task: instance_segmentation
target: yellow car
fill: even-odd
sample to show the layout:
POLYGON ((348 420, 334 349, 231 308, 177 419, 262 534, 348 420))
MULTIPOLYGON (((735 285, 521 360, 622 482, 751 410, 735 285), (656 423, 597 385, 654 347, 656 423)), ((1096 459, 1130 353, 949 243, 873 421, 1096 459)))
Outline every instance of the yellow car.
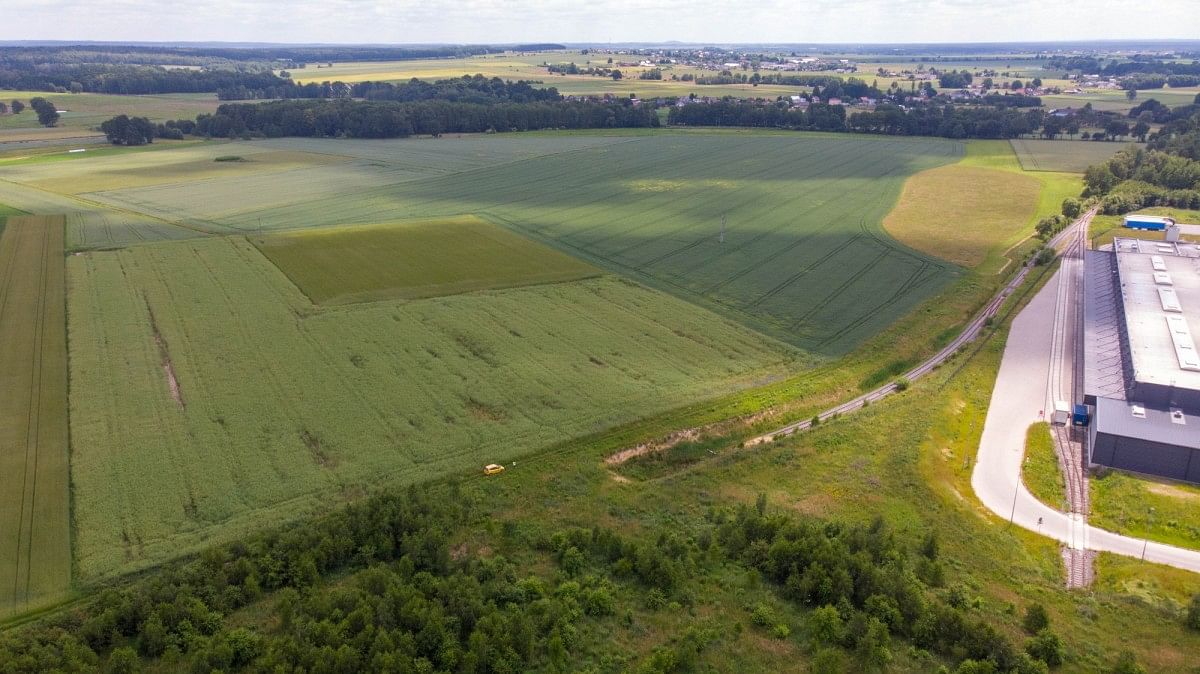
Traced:
POLYGON ((483 470, 484 474, 488 476, 495 475, 501 473, 505 470, 504 466, 496 464, 488 464, 483 470))

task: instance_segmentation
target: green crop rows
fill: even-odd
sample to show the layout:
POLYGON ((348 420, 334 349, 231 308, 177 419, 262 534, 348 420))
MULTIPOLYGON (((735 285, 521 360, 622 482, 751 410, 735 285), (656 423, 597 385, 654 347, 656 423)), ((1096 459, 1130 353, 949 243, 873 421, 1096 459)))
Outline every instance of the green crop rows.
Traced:
POLYGON ((390 224, 299 230, 256 237, 252 240, 314 303, 330 305, 399 298, 411 300, 481 290, 577 280, 601 273, 597 268, 472 216, 463 217, 390 224))
POLYGON ((453 138, 365 143, 300 139, 235 145, 240 148, 352 157, 348 162, 195 181, 178 182, 91 193, 80 196, 115 209, 205 232, 238 232, 476 214, 588 260, 704 306, 792 344, 826 356, 844 353, 941 289, 959 272, 953 265, 902 246, 881 232, 880 221, 893 206, 904 180, 914 172, 951 162, 962 153, 962 144, 936 139, 925 139, 693 133, 644 136, 545 136, 453 138))
POLYGON ((215 538, 226 538, 308 508, 333 494, 353 495, 363 484, 419 480, 453 471, 472 471, 564 440, 733 390, 808 364, 794 350, 669 296, 610 276, 575 282, 478 292, 413 302, 380 302, 317 310, 254 246, 237 236, 153 244, 68 258, 72 390, 71 407, 78 568, 83 578, 93 578, 163 560, 215 538))
POLYGON ((0 242, 0 361, 0 514, 0 617, 62 598, 70 588, 71 568, 66 402, 67 394, 67 358, 64 323, 63 220, 55 216, 9 217, 0 242))

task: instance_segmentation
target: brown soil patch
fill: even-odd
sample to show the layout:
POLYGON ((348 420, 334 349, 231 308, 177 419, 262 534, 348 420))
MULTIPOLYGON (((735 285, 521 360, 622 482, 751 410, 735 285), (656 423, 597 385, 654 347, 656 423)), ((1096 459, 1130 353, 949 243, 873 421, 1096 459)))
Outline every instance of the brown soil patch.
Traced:
POLYGON ((159 350, 161 362, 171 395, 180 408, 186 408, 186 404, 183 398, 177 376, 174 370, 167 345, 158 328, 154 313, 147 299, 144 297, 155 343, 159 350))
POLYGON ((1147 490, 1158 495, 1173 498, 1194 501, 1200 501, 1200 493, 1186 489, 1182 487, 1165 483, 1151 483, 1147 485, 1147 490))

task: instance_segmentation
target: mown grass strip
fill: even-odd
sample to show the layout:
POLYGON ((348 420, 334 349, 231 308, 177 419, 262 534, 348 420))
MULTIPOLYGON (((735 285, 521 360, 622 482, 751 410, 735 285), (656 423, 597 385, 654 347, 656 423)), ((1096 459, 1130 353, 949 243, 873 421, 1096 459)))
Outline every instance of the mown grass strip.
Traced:
POLYGON ((0 474, 0 615, 17 613, 61 598, 69 588, 71 573, 69 516, 67 432, 67 396, 63 251, 64 219, 60 216, 11 216, 0 242, 0 340, 4 347, 0 352, 0 474))

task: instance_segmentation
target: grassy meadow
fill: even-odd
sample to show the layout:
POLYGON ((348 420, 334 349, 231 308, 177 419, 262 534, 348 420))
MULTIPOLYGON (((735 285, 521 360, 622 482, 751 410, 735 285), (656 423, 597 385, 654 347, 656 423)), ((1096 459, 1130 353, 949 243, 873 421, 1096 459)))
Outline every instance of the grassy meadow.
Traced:
POLYGON ((0 238, 0 393, 0 513, 5 514, 0 520, 0 618, 64 598, 71 583, 71 556, 67 408, 67 346, 65 340, 63 254, 63 219, 59 216, 9 216, 0 238))
POLYGON ((1022 480, 1031 493, 1038 499, 1054 508, 1065 511, 1068 509, 1065 483, 1058 461, 1055 445, 1049 423, 1040 422, 1031 425, 1027 432, 1022 469, 1022 480))
POLYGON ((1137 538, 1145 538, 1187 548, 1200 549, 1200 486, 1115 471, 1104 471, 1089 480, 1092 524, 1137 538))
POLYGON ((568 281, 599 275, 601 270, 470 215, 458 218, 375 225, 299 230, 252 238, 253 243, 316 304, 341 304, 388 299, 420 299, 483 290, 568 281))

